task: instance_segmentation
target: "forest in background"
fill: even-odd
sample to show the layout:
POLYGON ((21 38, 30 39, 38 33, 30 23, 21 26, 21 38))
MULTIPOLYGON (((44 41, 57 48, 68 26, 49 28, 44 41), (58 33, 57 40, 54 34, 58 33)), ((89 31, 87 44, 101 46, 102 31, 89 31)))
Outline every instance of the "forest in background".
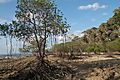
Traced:
POLYGON ((114 15, 106 22, 101 24, 98 28, 94 27, 83 32, 82 31, 83 36, 81 37, 80 38, 78 34, 78 36, 74 36, 74 38, 69 42, 62 43, 58 44, 56 44, 52 47, 52 51, 61 53, 66 52, 64 53, 74 52, 79 53, 86 52, 90 53, 88 52, 93 52, 97 54, 99 54, 101 52, 120 52, 120 8, 118 8, 114 10, 114 15))

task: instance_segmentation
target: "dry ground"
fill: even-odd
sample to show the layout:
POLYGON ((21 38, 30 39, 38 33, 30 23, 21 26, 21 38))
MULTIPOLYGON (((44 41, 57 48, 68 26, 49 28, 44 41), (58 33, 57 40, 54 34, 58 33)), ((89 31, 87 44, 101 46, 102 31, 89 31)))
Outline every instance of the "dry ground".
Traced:
MULTIPOLYGON (((65 58, 64 59, 53 55, 49 55, 46 59, 48 59, 51 63, 53 65, 60 67, 64 67, 66 66, 71 68, 72 72, 73 73, 68 74, 63 78, 61 80, 91 80, 120 80, 120 56, 119 54, 117 55, 95 55, 89 56, 85 55, 81 56, 77 56, 77 58, 76 59, 68 60, 69 59, 65 58)), ((36 58, 33 56, 31 57, 26 57, 17 59, 13 59, 5 60, 7 59, 0 60, 0 80, 6 80, 4 79, 8 80, 7 78, 14 75, 19 74, 20 71, 25 71, 23 70, 31 68, 29 67, 32 66, 36 65, 34 63, 36 62, 36 58)), ((57 79, 55 80, 59 80, 61 79, 57 79)))

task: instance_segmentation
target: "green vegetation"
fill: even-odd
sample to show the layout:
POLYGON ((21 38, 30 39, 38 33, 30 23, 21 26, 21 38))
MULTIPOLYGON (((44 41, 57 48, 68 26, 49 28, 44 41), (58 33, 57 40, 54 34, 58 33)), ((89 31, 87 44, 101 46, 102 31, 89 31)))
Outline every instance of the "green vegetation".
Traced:
MULTIPOLYGON (((15 17, 18 19, 16 21, 12 21, 12 23, 8 24, 6 24, 0 25, 0 34, 3 36, 9 36, 10 38, 11 47, 12 48, 12 42, 12 38, 17 38, 15 39, 21 40, 25 43, 27 43, 29 45, 25 50, 25 44, 23 44, 23 49, 20 49, 20 51, 24 52, 29 51, 29 50, 33 52, 33 51, 37 51, 38 52, 37 57, 41 60, 43 60, 45 56, 45 50, 48 38, 52 36, 63 35, 67 33, 68 31, 69 26, 66 21, 67 20, 63 18, 63 15, 59 9, 57 9, 57 7, 54 2, 55 1, 47 0, 18 0, 16 9, 17 8, 15 17), (35 45, 33 46, 30 45, 35 45)), ((13 49, 11 49, 10 54, 12 53, 12 50, 13 49)))
POLYGON ((108 43, 107 46, 109 50, 114 52, 115 51, 119 51, 120 53, 120 37, 119 39, 115 39, 114 41, 108 43))
POLYGON ((79 53, 84 52, 92 52, 96 53, 103 52, 113 51, 111 52, 120 51, 120 8, 116 9, 115 9, 113 17, 109 19, 106 23, 103 23, 97 28, 94 27, 83 32, 84 36, 83 37, 75 36, 74 39, 71 40, 73 41, 64 43, 54 45, 53 49, 52 47, 53 51, 60 52, 61 52, 61 51, 66 53, 67 51, 67 53, 72 51, 75 52, 79 53))
MULTIPOLYGON (((32 52, 36 52, 35 54, 37 59, 35 63, 36 64, 33 73, 35 73, 30 75, 31 77, 27 76, 27 78, 24 76, 25 79, 21 79, 23 78, 18 75, 17 77, 10 78, 13 76, 9 75, 10 79, 6 79, 9 80, 29 80, 29 78, 32 80, 40 80, 38 79, 45 80, 53 80, 53 77, 50 76, 53 75, 51 76, 55 75, 56 77, 55 69, 58 69, 53 66, 51 66, 48 60, 45 60, 46 55, 46 51, 47 41, 49 38, 49 37, 54 36, 52 37, 59 35, 66 35, 66 34, 68 31, 70 26, 67 23, 65 18, 63 18, 63 16, 62 12, 58 9, 57 8, 56 4, 55 4, 54 0, 17 0, 17 7, 15 16, 17 20, 13 21, 9 24, 1 24, 0 27, 0 35, 10 39, 10 54, 12 55, 12 47, 13 49, 12 40, 13 38, 18 40, 23 41, 23 48, 20 48, 20 51, 23 52, 28 52, 28 51, 32 52), (31 79, 32 76, 33 79, 31 79)), ((8 46, 8 44, 5 45, 8 46)), ((10 57, 12 58, 12 56, 10 57)), ((30 62, 29 64, 31 64, 30 62)), ((25 69, 24 67, 23 69, 25 69)), ((59 72, 58 70, 57 72, 59 72)))

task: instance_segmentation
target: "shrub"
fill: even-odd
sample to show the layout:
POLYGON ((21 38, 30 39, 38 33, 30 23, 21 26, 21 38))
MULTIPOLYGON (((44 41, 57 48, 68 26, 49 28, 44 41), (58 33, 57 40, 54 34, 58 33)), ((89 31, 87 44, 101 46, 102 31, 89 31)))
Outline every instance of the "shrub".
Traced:
POLYGON ((120 38, 116 39, 114 41, 107 43, 107 47, 109 50, 110 51, 114 51, 112 52, 117 51, 119 51, 120 53, 120 38))

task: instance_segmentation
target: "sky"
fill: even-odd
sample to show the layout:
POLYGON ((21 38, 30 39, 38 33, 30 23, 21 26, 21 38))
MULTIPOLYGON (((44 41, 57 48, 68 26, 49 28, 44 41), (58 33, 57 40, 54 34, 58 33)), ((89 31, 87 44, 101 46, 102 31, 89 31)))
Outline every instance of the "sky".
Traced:
POLYGON ((68 22, 71 26, 71 32, 73 33, 77 33, 83 31, 92 27, 98 27, 101 23, 105 22, 111 17, 112 17, 114 9, 118 8, 119 6, 120 8, 120 0, 57 0, 58 7, 59 7, 62 12, 63 12, 65 17, 67 18, 68 22))
MULTIPOLYGON (((56 5, 57 3, 58 9, 60 9, 63 13, 65 18, 67 18, 67 22, 70 24, 71 28, 69 33, 72 33, 77 34, 87 29, 94 27, 98 27, 101 23, 105 22, 111 17, 112 17, 114 9, 118 8, 119 6, 120 8, 120 0, 56 0, 56 5)), ((16 6, 17 0, 0 0, 0 24, 2 24, 6 22, 10 22, 15 19, 14 15, 15 15, 16 6)), ((0 42, 3 42, 1 43, 0 44, 0 51, 2 50, 3 52, 3 48, 6 46, 2 47, 1 46, 3 46, 4 43, 5 45, 5 41, 4 39, 0 39, 0 42)))

